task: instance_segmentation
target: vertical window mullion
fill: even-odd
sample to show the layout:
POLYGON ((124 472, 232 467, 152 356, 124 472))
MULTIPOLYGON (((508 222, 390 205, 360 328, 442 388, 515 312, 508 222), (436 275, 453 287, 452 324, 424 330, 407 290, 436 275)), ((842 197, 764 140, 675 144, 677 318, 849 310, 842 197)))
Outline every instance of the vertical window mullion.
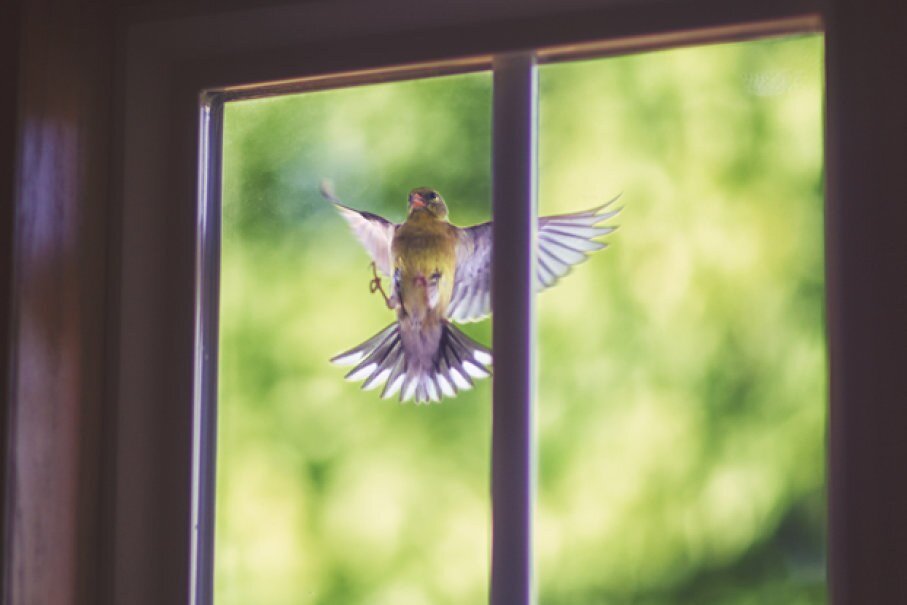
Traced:
POLYGON ((535 324, 534 315, 534 288, 537 170, 537 72, 534 52, 499 55, 494 60, 493 137, 493 311, 493 337, 494 357, 492 452, 492 555, 490 601, 492 605, 528 605, 534 601, 532 565, 532 520, 535 480, 534 395, 535 324))
POLYGON ((221 187, 223 119, 223 99, 215 96, 205 96, 200 107, 199 162, 198 194, 195 321, 196 325, 193 406, 192 515, 190 590, 188 601, 189 605, 211 605, 213 601, 214 557, 215 479, 217 423, 220 273, 221 241, 221 187))

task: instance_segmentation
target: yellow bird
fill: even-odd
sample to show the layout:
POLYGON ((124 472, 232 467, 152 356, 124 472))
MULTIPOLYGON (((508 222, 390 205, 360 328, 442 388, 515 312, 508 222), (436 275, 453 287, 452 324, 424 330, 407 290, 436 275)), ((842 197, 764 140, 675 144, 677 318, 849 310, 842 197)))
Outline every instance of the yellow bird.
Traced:
MULTIPOLYGON (((372 258, 374 275, 370 290, 381 292, 389 308, 396 310, 397 320, 364 343, 332 358, 333 364, 354 366, 346 377, 350 380, 364 380, 362 388, 368 390, 383 385, 382 398, 391 397, 399 391, 399 401, 435 402, 472 387, 474 378, 488 377, 492 358, 490 350, 467 336, 452 323, 478 321, 491 313, 491 221, 462 229, 448 222, 448 206, 438 192, 428 188, 414 188, 408 196, 408 216, 402 224, 395 224, 375 214, 356 210, 341 203, 324 183, 321 193, 334 204, 372 258), (384 292, 378 272, 393 278, 391 295, 384 292)), ((587 211, 539 218, 538 226, 537 285, 539 289, 550 287, 590 253, 607 245, 593 239, 609 233, 617 227, 599 225, 621 210, 606 211, 612 201, 587 211)))

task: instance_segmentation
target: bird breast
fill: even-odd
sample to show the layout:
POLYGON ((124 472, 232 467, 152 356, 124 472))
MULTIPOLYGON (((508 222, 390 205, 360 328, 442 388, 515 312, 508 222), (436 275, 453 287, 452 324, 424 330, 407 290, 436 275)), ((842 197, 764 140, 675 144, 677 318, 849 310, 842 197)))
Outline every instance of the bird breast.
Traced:
POLYGON ((414 220, 410 219, 397 230, 392 242, 392 250, 395 262, 395 283, 398 297, 402 303, 399 313, 416 322, 437 321, 444 317, 451 296, 456 262, 456 236, 449 224, 438 220, 414 220))

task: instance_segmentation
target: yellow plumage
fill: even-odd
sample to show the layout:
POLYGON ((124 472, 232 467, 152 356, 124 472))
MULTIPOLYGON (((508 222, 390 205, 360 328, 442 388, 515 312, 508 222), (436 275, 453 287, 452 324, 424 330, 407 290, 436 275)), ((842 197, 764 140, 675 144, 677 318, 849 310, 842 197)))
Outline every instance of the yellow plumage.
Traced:
POLYGON ((419 208, 414 210, 396 232, 392 244, 397 295, 402 306, 402 314, 415 321, 436 322, 445 317, 452 291, 456 262, 457 233, 447 221, 433 214, 426 208, 419 208))

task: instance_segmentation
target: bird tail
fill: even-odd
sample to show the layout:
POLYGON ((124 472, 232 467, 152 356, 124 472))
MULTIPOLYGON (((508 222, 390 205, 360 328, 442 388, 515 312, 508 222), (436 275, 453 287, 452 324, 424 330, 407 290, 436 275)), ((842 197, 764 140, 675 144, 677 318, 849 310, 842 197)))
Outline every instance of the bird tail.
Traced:
POLYGON ((490 376, 491 350, 473 340, 451 323, 443 319, 434 329, 402 328, 400 322, 394 322, 361 344, 332 358, 331 362, 338 365, 354 365, 345 378, 352 381, 363 380, 362 389, 369 390, 385 385, 380 397, 389 399, 399 391, 399 401, 404 402, 414 398, 416 403, 439 402, 443 396, 453 397, 461 390, 473 388, 473 379, 490 376))

